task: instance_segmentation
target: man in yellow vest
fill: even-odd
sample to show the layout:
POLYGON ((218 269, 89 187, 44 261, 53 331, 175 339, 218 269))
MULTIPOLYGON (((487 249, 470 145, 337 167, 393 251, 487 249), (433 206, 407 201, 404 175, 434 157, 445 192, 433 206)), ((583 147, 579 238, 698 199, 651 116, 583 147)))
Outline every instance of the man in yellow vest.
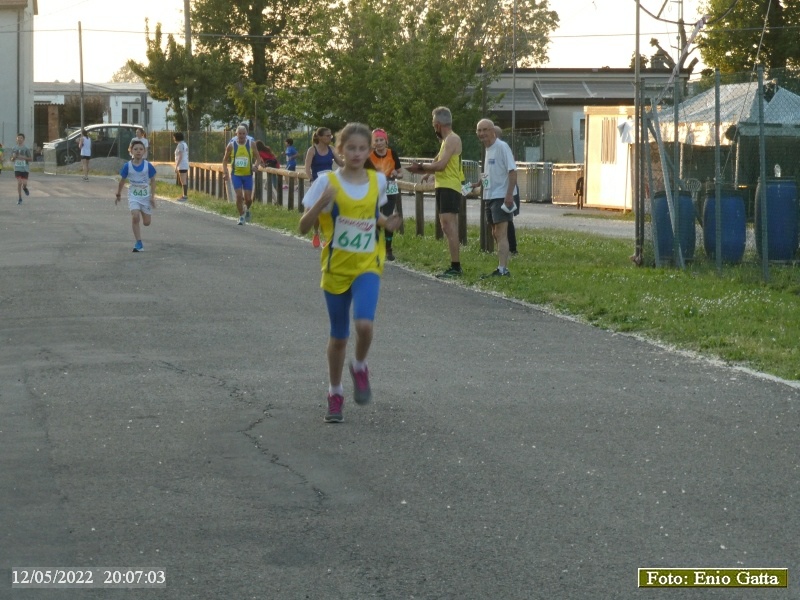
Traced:
POLYGON ((442 229, 447 240, 451 259, 450 267, 436 277, 443 278, 459 277, 462 273, 459 255, 460 247, 458 232, 458 215, 461 205, 464 176, 461 163, 462 143, 460 138, 452 129, 452 114, 448 108, 441 106, 432 110, 432 124, 437 136, 441 141, 440 151, 432 163, 414 163, 407 169, 413 173, 423 173, 423 183, 433 174, 435 178, 435 186, 436 202, 442 229))
POLYGON ((236 137, 228 143, 222 162, 224 178, 230 179, 235 192, 237 208, 240 215, 238 224, 243 225, 251 219, 250 208, 252 204, 253 178, 254 170, 260 165, 260 157, 257 151, 255 143, 248 135, 248 131, 246 125, 240 125, 236 131, 236 137), (229 174, 229 164, 230 164, 233 172, 229 174))

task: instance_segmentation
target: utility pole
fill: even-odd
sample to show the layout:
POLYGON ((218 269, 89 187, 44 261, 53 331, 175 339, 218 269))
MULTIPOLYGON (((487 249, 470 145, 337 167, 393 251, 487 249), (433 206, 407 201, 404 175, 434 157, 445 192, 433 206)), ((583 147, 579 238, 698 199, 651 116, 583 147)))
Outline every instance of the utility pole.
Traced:
POLYGON ((187 56, 191 57, 192 53, 191 35, 190 20, 190 0, 184 0, 184 6, 185 44, 187 56))
POLYGON ((517 52, 516 44, 517 14, 517 2, 514 0, 513 7, 512 49, 512 103, 511 144, 510 144, 513 155, 515 150, 516 126, 516 107, 515 103, 516 81, 516 74, 517 52))
POLYGON ((78 22, 79 46, 79 55, 80 77, 80 121, 81 129, 83 129, 85 125, 84 116, 84 83, 83 64, 82 41, 82 28, 81 21, 78 22))
POLYGON ((640 134, 643 124, 642 106, 640 101, 641 91, 640 42, 640 0, 636 0, 635 39, 634 68, 634 114, 635 132, 633 161, 635 166, 633 180, 633 204, 635 208, 635 248, 632 260, 641 267, 644 242, 644 200, 642 192, 641 177, 643 171, 641 167, 643 159, 640 134))
MULTIPOLYGON (((190 0, 184 0, 184 15, 185 37, 185 47, 187 63, 190 65, 192 60, 191 27, 190 22, 190 0)), ((185 114, 187 134, 188 136, 188 129, 190 129, 189 110, 189 105, 191 100, 192 92, 190 88, 190 81, 188 78, 185 95, 185 114)))

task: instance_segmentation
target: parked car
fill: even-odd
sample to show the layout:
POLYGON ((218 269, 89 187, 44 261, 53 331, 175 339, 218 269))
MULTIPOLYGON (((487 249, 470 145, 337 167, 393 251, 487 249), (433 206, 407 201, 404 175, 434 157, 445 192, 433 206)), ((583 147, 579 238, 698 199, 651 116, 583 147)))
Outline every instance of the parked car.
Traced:
MULTIPOLYGON (((86 125, 86 132, 91 141, 92 158, 112 157, 129 158, 128 147, 140 125, 126 124, 105 124, 86 125)), ((43 149, 46 160, 53 160, 48 156, 54 152, 57 165, 71 164, 80 160, 80 150, 78 145, 80 137, 80 129, 66 136, 43 144, 43 149)))

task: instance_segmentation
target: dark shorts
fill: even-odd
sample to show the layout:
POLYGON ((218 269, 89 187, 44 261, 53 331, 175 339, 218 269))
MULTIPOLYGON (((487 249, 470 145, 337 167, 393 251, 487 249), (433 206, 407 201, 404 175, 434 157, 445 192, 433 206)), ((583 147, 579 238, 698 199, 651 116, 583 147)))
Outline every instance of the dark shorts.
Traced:
POLYGON ((462 195, 460 192, 447 188, 435 188, 436 206, 439 213, 459 213, 462 199, 462 195))
POLYGON ((391 195, 387 195, 387 203, 380 208, 380 210, 383 215, 388 217, 394 214, 400 194, 393 194, 391 195))
POLYGON ((15 171, 14 173, 16 178, 19 179, 25 179, 27 180, 29 176, 29 173, 27 172, 15 171))
POLYGON ((81 155, 81 160, 84 160, 89 161, 91 158, 91 156, 87 156, 81 155))
POLYGON ((491 225, 496 223, 509 222, 513 221, 513 214, 505 212, 501 207, 504 203, 504 198, 492 199, 484 201, 484 208, 487 222, 491 225))
POLYGON ((177 173, 184 174, 188 173, 188 169, 179 169, 177 173))

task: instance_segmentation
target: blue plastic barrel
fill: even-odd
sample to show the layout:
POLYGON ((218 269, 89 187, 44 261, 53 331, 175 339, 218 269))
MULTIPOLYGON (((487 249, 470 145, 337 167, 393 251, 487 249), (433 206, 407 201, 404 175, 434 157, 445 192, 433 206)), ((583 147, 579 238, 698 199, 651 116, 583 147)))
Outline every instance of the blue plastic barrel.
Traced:
MULTIPOLYGON (((665 190, 654 193, 652 204, 652 212, 651 217, 653 229, 654 243, 658 246, 660 261, 672 260, 673 252, 673 244, 674 240, 672 224, 665 190)), ((695 223, 695 212, 691 194, 687 192, 680 192, 677 198, 679 213, 679 236, 684 260, 693 260, 696 244, 695 223)))
MULTIPOLYGON (((794 259, 798 246, 798 209, 797 186, 795 179, 768 179, 766 189, 767 213, 767 256, 769 260, 782 261, 788 261, 794 259)), ((755 236, 757 250, 760 256, 762 252, 760 181, 756 191, 755 206, 755 236)))
MULTIPOLYGON (((746 241, 746 215, 744 197, 738 191, 722 189, 721 194, 721 220, 722 260, 726 262, 735 263, 741 262, 744 254, 746 241)), ((712 191, 706 195, 703 214, 704 249, 709 258, 714 259, 716 251, 716 194, 712 191)))

